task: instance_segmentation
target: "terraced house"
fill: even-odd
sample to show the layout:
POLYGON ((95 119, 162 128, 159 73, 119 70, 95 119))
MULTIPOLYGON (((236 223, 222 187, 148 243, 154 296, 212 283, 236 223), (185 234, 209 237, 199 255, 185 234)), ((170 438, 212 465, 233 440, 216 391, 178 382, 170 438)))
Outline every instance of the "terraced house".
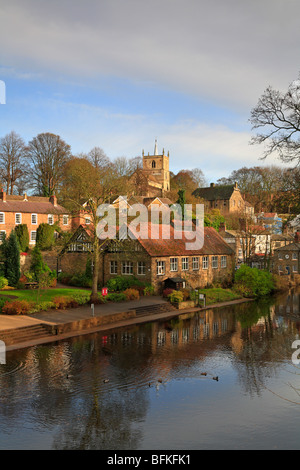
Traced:
POLYGON ((4 236, 8 237, 10 233, 17 225, 26 224, 29 232, 29 243, 34 246, 36 239, 36 233, 38 226, 42 223, 47 223, 51 225, 57 222, 62 230, 70 230, 70 225, 71 221, 65 208, 57 204, 56 196, 47 197, 31 196, 27 196, 25 193, 23 196, 15 195, 8 195, 2 190, 0 193, 0 237, 4 236))
POLYGON ((118 275, 134 275, 139 279, 151 283, 158 295, 169 284, 170 280, 174 280, 174 284, 179 282, 182 286, 194 288, 207 286, 217 281, 227 283, 232 280, 234 265, 234 252, 218 233, 215 229, 210 227, 204 228, 204 246, 200 249, 187 250, 187 240, 183 235, 182 239, 176 238, 174 227, 170 225, 170 239, 163 239, 160 232, 159 238, 155 239, 150 236, 146 237, 140 237, 134 240, 129 238, 122 242, 110 241, 103 260, 103 277, 102 281, 104 285, 111 278, 118 275))

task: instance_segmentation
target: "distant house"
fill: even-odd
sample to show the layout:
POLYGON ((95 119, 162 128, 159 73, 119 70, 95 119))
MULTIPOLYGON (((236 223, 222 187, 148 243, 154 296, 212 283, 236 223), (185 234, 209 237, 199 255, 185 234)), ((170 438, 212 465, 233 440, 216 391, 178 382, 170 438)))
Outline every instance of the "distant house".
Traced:
POLYGON ((216 185, 212 182, 209 187, 196 189, 193 193, 193 195, 200 198, 204 200, 204 210, 209 211, 212 209, 218 209, 222 215, 227 215, 233 213, 245 213, 245 202, 239 189, 237 183, 229 185, 216 185))
POLYGON ((262 212, 256 216, 257 220, 259 224, 264 226, 264 228, 272 233, 274 233, 278 234, 282 233, 282 220, 278 215, 277 213, 270 213, 262 212))
POLYGON ((71 221, 67 210, 57 203, 57 199, 54 195, 50 197, 30 196, 26 194, 22 196, 18 195, 8 195, 2 190, 0 193, 0 236, 4 236, 8 237, 10 233, 17 225, 26 224, 29 232, 29 244, 34 245, 36 241, 36 233, 38 226, 42 223, 47 223, 51 225, 57 222, 62 230, 70 230, 71 226, 71 221))
POLYGON ((295 275, 300 274, 300 234, 298 231, 295 236, 294 242, 284 246, 274 249, 272 260, 272 269, 274 273, 281 275, 295 275))
POLYGON ((298 215, 288 223, 288 229, 293 233, 300 231, 300 214, 298 215))
POLYGON ((103 282, 106 283, 111 278, 118 275, 132 275, 141 280, 151 283, 157 293, 161 293, 165 285, 165 281, 172 279, 179 280, 187 287, 204 287, 216 281, 227 282, 232 280, 234 261, 234 252, 214 228, 208 227, 204 229, 204 245, 201 249, 187 250, 186 245, 186 238, 177 239, 174 228, 170 225, 170 239, 163 239, 161 232, 157 239, 149 237, 145 238, 141 236, 134 240, 130 239, 120 243, 112 240, 107 244, 103 262, 104 270, 103 282))

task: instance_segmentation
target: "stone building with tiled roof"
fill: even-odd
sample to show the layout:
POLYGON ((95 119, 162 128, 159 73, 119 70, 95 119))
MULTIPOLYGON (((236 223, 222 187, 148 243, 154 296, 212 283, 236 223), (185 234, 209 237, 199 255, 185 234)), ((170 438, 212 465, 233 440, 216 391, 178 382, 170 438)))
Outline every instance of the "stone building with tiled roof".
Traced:
POLYGON ((71 226, 71 222, 67 210, 57 203, 56 196, 47 197, 31 196, 24 194, 23 196, 13 195, 8 195, 2 190, 0 193, 0 237, 4 236, 8 237, 10 233, 17 225, 26 224, 29 232, 29 244, 35 245, 37 227, 42 223, 47 223, 51 225, 57 222, 62 230, 70 230, 71 226))
POLYGON ((132 275, 141 280, 151 283, 157 293, 161 293, 167 280, 174 278, 183 280, 186 287, 194 288, 207 286, 215 282, 227 283, 232 281, 234 266, 234 252, 213 227, 204 227, 204 243, 202 248, 187 249, 187 242, 191 241, 183 235, 181 239, 177 237, 174 227, 170 225, 170 237, 165 239, 162 234, 162 225, 159 225, 159 237, 153 238, 150 227, 148 225, 148 234, 142 233, 136 240, 128 239, 120 243, 112 240, 107 246, 107 250, 104 255, 103 266, 103 285, 112 277, 119 275, 123 276, 132 275))
POLYGON ((222 215, 227 215, 230 213, 235 213, 239 212, 245 214, 245 202, 239 189, 237 183, 229 185, 216 185, 212 182, 209 187, 196 189, 193 193, 193 195, 200 198, 204 200, 204 210, 209 211, 213 209, 218 209, 222 215))

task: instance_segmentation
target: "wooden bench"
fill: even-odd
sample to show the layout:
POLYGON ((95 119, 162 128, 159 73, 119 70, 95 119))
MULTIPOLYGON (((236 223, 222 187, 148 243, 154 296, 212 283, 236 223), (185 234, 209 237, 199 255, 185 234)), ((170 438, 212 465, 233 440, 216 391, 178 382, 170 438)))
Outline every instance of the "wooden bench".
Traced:
POLYGON ((38 283, 36 282, 29 282, 25 283, 25 288, 28 289, 34 289, 38 288, 38 283))

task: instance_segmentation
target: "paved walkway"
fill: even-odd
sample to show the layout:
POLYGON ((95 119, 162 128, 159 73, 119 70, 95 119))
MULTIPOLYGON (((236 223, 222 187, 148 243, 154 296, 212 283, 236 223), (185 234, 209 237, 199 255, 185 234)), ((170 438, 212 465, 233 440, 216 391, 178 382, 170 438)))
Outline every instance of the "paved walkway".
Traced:
MULTIPOLYGON (((41 312, 30 315, 0 315, 0 331, 28 326, 41 323, 55 324, 71 322, 93 317, 93 312, 91 306, 82 306, 80 307, 63 310, 52 310, 44 312, 41 312)), ((110 315, 111 314, 124 312, 140 307, 165 303, 168 302, 159 296, 151 296, 149 297, 142 297, 138 300, 115 303, 111 303, 95 305, 94 310, 94 316, 110 315)))

